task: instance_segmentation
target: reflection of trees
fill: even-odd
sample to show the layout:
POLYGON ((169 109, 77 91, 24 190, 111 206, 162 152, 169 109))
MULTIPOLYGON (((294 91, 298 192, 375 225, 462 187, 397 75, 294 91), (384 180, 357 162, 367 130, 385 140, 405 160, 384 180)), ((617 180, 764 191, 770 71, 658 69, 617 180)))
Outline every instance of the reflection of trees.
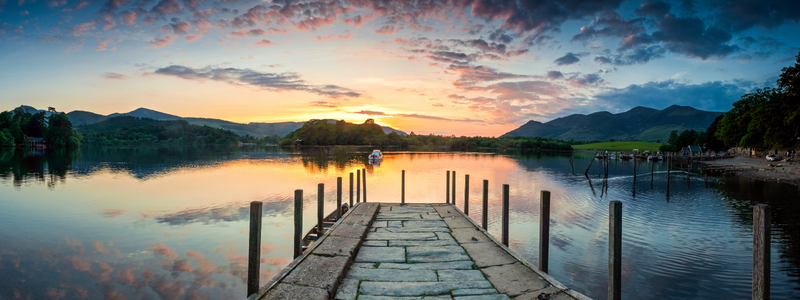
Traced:
POLYGON ((20 186, 24 181, 32 179, 38 181, 43 182, 47 181, 48 186, 54 186, 57 181, 62 181, 66 179, 66 175, 73 161, 82 154, 80 149, 56 149, 46 152, 32 151, 28 149, 14 148, 2 148, 0 151, 0 178, 7 179, 12 178, 15 186, 20 186))
POLYGON ((306 170, 311 173, 323 173, 332 167, 339 171, 343 171, 349 166, 356 166, 359 168, 365 168, 370 170, 374 167, 368 161, 367 153, 361 152, 355 147, 332 147, 328 148, 308 148, 297 151, 300 156, 303 165, 306 170))
POLYGON ((793 281, 800 283, 800 235, 800 200, 800 187, 781 183, 757 181, 752 181, 743 177, 728 177, 720 188, 730 206, 736 213, 734 217, 742 224, 751 228, 753 223, 752 210, 754 205, 762 203, 770 205, 773 230, 773 245, 782 245, 779 249, 780 259, 791 264, 794 268, 787 270, 793 281), (776 240, 782 240, 784 243, 776 243, 776 240))

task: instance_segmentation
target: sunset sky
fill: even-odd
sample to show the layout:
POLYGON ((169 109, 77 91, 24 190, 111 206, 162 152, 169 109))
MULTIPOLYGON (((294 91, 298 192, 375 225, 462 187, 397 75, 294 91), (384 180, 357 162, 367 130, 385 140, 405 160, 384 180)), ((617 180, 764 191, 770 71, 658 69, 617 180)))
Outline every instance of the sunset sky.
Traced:
POLYGON ((10 110, 22 104, 44 109, 50 105, 61 111, 85 110, 103 114, 126 112, 142 107, 180 116, 216 118, 237 122, 305 121, 314 118, 333 118, 362 123, 367 117, 407 132, 498 136, 530 120, 546 121, 571 114, 606 110, 616 114, 640 105, 660 109, 676 104, 714 111, 727 111, 742 94, 774 84, 782 68, 793 64, 800 47, 800 1, 746 0, 714 1, 650 1, 588 0, 532 1, 480 0, 471 1, 355 0, 329 1, 141 0, 0 0, 0 110, 10 110))

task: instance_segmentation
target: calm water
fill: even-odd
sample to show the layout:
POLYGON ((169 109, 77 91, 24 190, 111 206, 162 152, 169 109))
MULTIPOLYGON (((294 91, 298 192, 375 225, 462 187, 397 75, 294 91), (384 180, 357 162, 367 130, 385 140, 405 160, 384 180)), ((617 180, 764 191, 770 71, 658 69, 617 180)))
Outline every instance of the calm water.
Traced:
POLYGON ((309 228, 314 224, 317 183, 326 184, 326 212, 335 209, 336 177, 342 176, 347 197, 349 173, 362 168, 368 169, 368 201, 399 202, 401 170, 406 170, 407 202, 444 202, 446 170, 457 170, 457 204, 463 208, 464 174, 470 174, 470 215, 479 221, 482 180, 489 179, 490 195, 489 213, 491 233, 499 237, 501 184, 511 185, 511 247, 536 265, 538 254, 539 190, 552 191, 550 274, 563 283, 591 297, 606 298, 608 201, 623 201, 623 297, 629 299, 671 299, 750 298, 752 246, 752 205, 766 202, 773 207, 772 299, 800 299, 800 201, 798 187, 733 178, 712 178, 707 189, 702 179, 674 169, 668 198, 666 164, 656 162, 651 189, 651 163, 639 162, 637 184, 633 187, 633 162, 611 162, 608 180, 600 179, 601 166, 594 162, 589 172, 590 180, 582 175, 591 158, 585 154, 576 154, 573 171, 568 154, 542 153, 453 153, 388 151, 381 166, 371 166, 364 159, 368 153, 344 149, 294 152, 270 148, 234 149, 85 149, 68 153, 25 153, 4 148, 0 156, 0 299, 241 299, 245 297, 249 201, 263 201, 262 284, 291 261, 293 190, 305 190, 304 227, 309 228))

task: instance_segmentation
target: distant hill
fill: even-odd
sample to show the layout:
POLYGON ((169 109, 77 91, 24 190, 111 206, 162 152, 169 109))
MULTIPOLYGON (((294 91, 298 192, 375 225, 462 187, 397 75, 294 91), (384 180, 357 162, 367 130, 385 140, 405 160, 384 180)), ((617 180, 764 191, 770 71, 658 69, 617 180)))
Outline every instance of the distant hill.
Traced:
MULTIPOLYGON (((139 118, 145 118, 162 121, 183 120, 193 125, 206 126, 221 129, 229 130, 241 136, 248 135, 255 137, 271 136, 276 135, 282 137, 291 132, 300 128, 306 122, 278 122, 274 123, 254 122, 245 124, 209 118, 182 117, 153 110, 145 108, 139 108, 130 112, 122 113, 112 113, 107 116, 91 112, 78 110, 66 113, 74 127, 79 127, 99 123, 115 117, 123 116, 127 116, 139 118)), ((386 126, 381 126, 385 134, 395 132, 400 135, 407 136, 405 132, 386 126)), ((19 106, 27 112, 34 113, 42 111, 30 106, 19 106)), ((329 120, 335 123, 337 120, 329 120)), ((50 112, 46 112, 49 117, 50 112)))
POLYGON ((615 114, 605 111, 593 113, 588 115, 574 114, 543 123, 532 120, 518 128, 507 133, 502 136, 536 136, 566 140, 630 140, 654 142, 658 140, 665 142, 672 130, 682 131, 687 130, 705 131, 715 118, 724 112, 717 112, 703 111, 687 106, 673 105, 663 110, 641 107, 636 107, 623 113, 615 114))

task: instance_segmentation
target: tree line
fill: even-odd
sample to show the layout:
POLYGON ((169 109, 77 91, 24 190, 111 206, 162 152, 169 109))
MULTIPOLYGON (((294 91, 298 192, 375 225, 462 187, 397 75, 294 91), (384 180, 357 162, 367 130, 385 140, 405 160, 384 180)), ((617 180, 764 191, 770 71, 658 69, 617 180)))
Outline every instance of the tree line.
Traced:
POLYGON ((440 135, 418 135, 412 132, 406 136, 400 135, 395 132, 385 134, 381 126, 375 124, 373 119, 368 119, 362 124, 349 123, 342 120, 335 121, 331 120, 311 120, 298 129, 286 135, 280 142, 281 147, 294 145, 306 146, 355 145, 392 146, 402 147, 417 146, 431 146, 455 150, 482 148, 516 148, 533 150, 537 149, 560 150, 572 150, 570 144, 559 140, 539 137, 503 137, 499 138, 489 137, 444 136, 440 135))
POLYGON ((44 111, 33 114, 24 110, 20 106, 13 111, 4 111, 0 113, 0 147, 28 146, 26 137, 37 138, 45 138, 51 146, 58 147, 75 148, 80 146, 81 140, 81 136, 73 129, 68 117, 65 113, 59 113, 51 108, 49 117, 44 111))

